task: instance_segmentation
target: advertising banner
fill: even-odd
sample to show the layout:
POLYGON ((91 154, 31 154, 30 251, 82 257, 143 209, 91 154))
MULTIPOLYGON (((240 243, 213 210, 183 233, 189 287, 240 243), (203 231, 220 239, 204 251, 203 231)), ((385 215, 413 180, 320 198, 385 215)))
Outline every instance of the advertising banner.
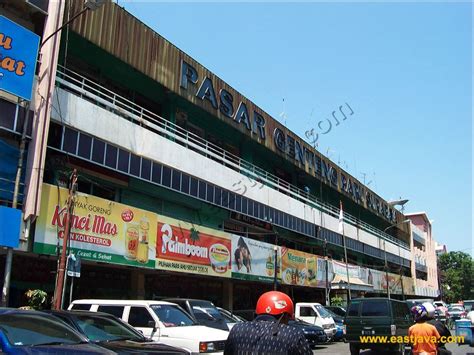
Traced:
POLYGON ((348 269, 350 279, 351 278, 359 278, 359 266, 350 264, 347 265, 347 269, 346 271, 346 264, 342 262, 340 262, 333 260, 332 263, 333 267, 334 275, 338 275, 346 279, 347 277, 347 272, 348 269))
POLYGON ((0 89, 22 98, 28 101, 31 101, 33 82, 35 71, 39 45, 39 36, 27 29, 10 20, 3 16, 0 16, 0 89))
POLYGON ((368 269, 368 283, 373 285, 374 289, 374 291, 381 291, 386 292, 386 284, 385 273, 382 271, 372 269, 368 269))
POLYGON ((230 237, 227 233, 198 226, 185 222, 162 216, 158 216, 158 221, 156 245, 156 269, 198 274, 212 276, 231 277, 231 242, 230 237))
MULTIPOLYGON (((136 208, 82 193, 76 193, 73 204, 73 213, 71 219, 71 228, 69 245, 73 253, 82 259, 142 267, 155 268, 155 243, 157 219, 155 214, 136 208)), ((62 246, 66 219, 66 205, 68 190, 47 184, 43 184, 43 191, 41 205, 41 213, 37 220, 34 245, 34 253, 57 255, 57 248, 62 246)))
POLYGON ((282 279, 282 283, 293 285, 317 287, 317 256, 303 252, 282 247, 281 252, 282 279))
MULTIPOLYGON (((268 281, 270 282, 274 280, 275 260, 275 254, 274 245, 254 240, 237 235, 231 235, 232 243, 232 277, 245 280, 268 281)), ((281 248, 277 246, 277 257, 278 261, 281 261, 281 248)), ((278 262, 277 269, 277 278, 281 279, 280 266, 280 262, 278 262)))

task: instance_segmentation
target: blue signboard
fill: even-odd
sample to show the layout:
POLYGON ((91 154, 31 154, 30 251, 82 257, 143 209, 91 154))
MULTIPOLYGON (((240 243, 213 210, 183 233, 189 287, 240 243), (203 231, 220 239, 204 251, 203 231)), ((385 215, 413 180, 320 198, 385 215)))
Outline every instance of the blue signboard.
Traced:
POLYGON ((21 220, 21 210, 7 207, 3 206, 0 206, 0 246, 10 247, 14 248, 18 247, 19 243, 21 220))
POLYGON ((33 81, 36 67, 36 62, 39 44, 39 36, 3 16, 0 16, 0 89, 22 98, 26 100, 31 101, 33 81))

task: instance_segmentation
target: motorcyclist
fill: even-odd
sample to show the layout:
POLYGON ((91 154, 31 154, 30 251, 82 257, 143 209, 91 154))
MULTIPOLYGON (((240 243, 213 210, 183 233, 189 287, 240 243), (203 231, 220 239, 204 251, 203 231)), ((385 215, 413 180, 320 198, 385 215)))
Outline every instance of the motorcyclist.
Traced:
POLYGON ((416 324, 410 327, 408 334, 412 343, 412 353, 415 355, 434 355, 438 354, 437 343, 441 337, 435 326, 427 323, 427 319, 428 311, 424 305, 415 305, 411 310, 414 315, 416 324))
POLYGON ((311 355, 312 351, 302 331, 295 327, 287 326, 288 321, 294 317, 294 306, 292 301, 289 296, 284 293, 277 291, 271 291, 263 294, 258 299, 255 312, 257 316, 253 321, 235 324, 232 329, 226 342, 224 353, 225 355, 240 354, 269 354, 302 355, 311 355))
POLYGON ((435 309, 434 305, 428 302, 422 304, 425 308, 427 312, 426 317, 427 323, 433 325, 436 329, 441 337, 438 343, 438 354, 443 355, 449 355, 453 353, 446 348, 446 339, 451 336, 450 330, 446 327, 444 323, 439 320, 435 318, 435 309), (444 342, 441 341, 443 338, 444 342))

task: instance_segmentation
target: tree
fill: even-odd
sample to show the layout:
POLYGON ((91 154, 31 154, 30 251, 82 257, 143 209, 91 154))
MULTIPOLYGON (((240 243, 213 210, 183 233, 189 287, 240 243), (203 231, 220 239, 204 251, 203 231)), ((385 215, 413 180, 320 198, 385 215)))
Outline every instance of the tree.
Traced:
POLYGON ((474 261, 470 255, 466 253, 453 251, 439 256, 439 267, 442 274, 440 287, 442 287, 446 302, 456 302, 460 300, 474 299, 474 261))

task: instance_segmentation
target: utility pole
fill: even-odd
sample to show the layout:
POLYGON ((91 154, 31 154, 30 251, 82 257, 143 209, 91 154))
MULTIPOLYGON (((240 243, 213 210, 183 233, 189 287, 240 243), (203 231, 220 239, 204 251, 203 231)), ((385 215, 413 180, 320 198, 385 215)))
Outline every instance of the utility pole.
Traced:
POLYGON ((388 270, 387 257, 386 246, 386 242, 384 239, 384 246, 385 264, 386 280, 387 292, 387 296, 389 300, 391 298, 390 295, 389 281, 388 270))
POLYGON ((328 269, 329 265, 327 253, 327 240, 326 238, 324 239, 323 250, 325 262, 325 295, 326 305, 330 305, 330 290, 328 276, 328 269))
POLYGON ((70 177, 68 196, 66 204, 66 212, 64 230, 62 248, 60 256, 57 281, 54 294, 54 301, 53 308, 59 311, 62 307, 62 304, 65 280, 65 274, 67 254, 67 250, 70 233, 70 228, 73 206, 73 200, 76 189, 77 175, 77 171, 78 170, 74 169, 70 177))
MULTIPOLYGON (((278 233, 272 225, 272 228, 275 234, 274 256, 274 291, 277 291, 278 285, 277 275, 278 273, 278 233)), ((270 223, 272 223, 272 221, 270 218, 270 223)))

